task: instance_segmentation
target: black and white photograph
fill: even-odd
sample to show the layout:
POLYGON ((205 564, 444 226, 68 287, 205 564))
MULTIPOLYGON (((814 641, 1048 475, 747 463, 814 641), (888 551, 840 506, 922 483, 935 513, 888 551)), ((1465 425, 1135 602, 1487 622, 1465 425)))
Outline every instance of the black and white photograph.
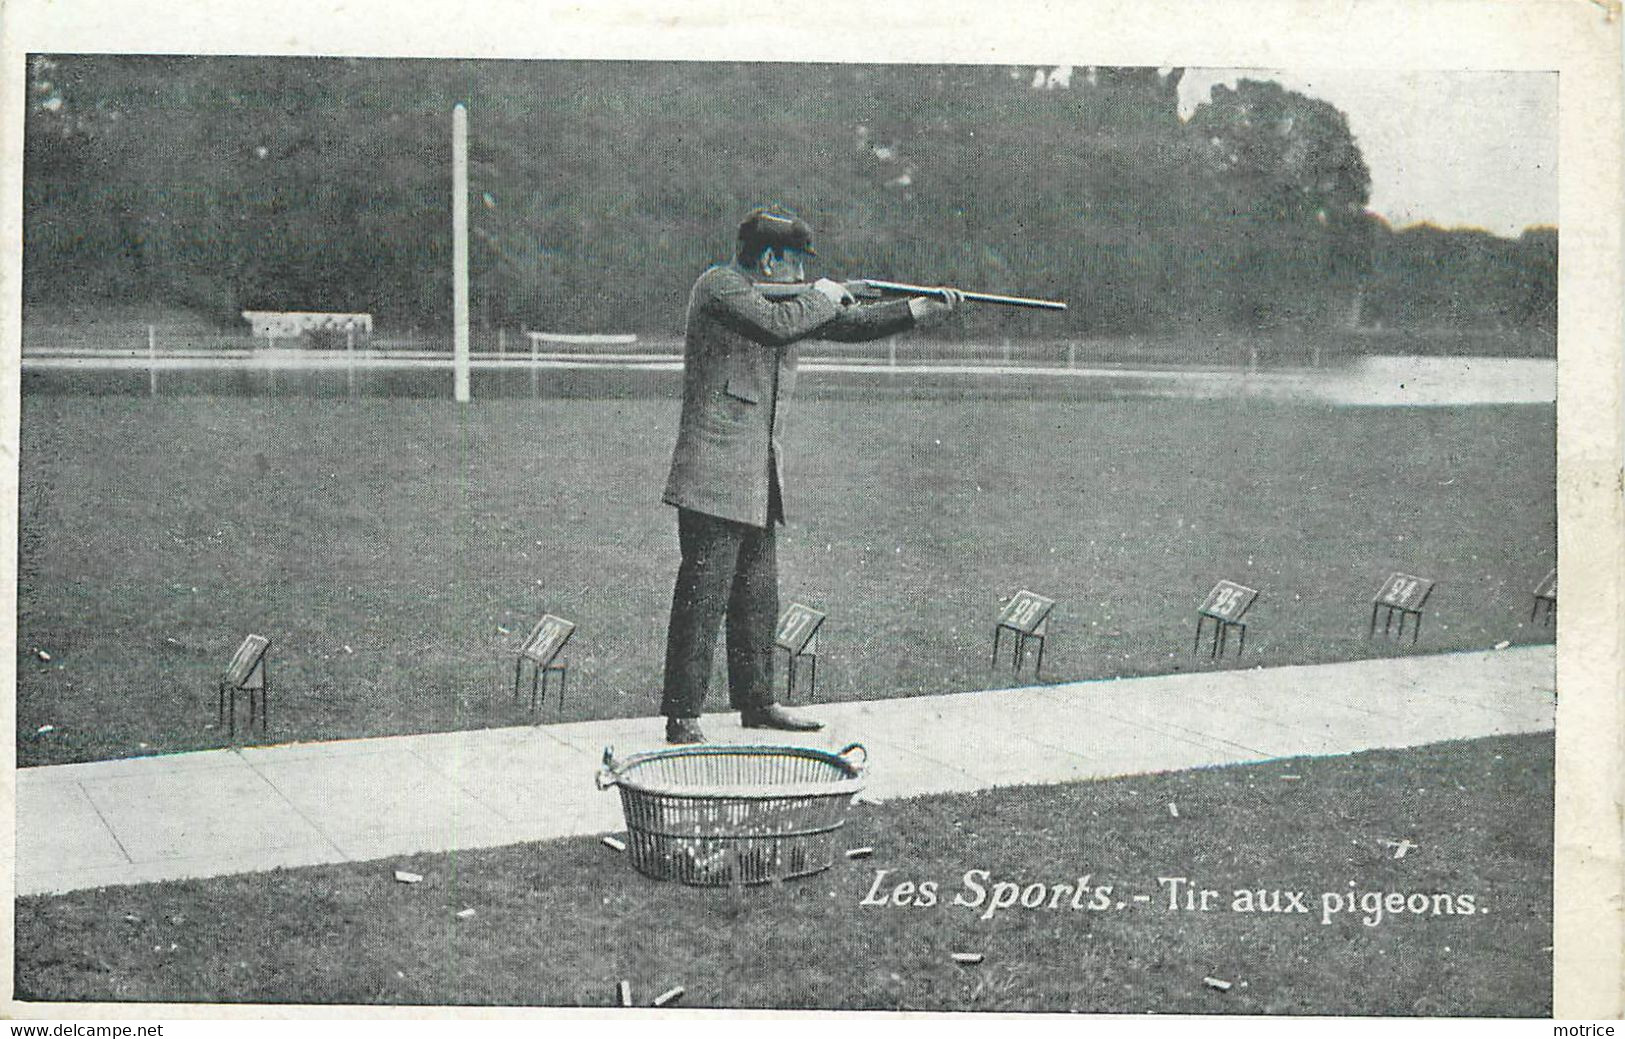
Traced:
MULTIPOLYGON (((812 44, 817 12, 715 16, 729 43, 699 47, 677 18, 558 13, 554 43, 408 6, 410 45, 272 37, 48 31, 47 5, 6 15, 14 203, 7 354, 13 484, 12 926, 8 1017, 466 1011, 766 1011, 980 1013, 1431 1019, 1619 1016, 1618 688, 1620 563, 1618 266, 1619 204, 1572 190, 1581 169, 1618 178, 1618 126, 1605 121, 1600 162, 1575 147, 1577 67, 1501 27, 1423 58, 1424 12, 1397 56, 1364 49, 1383 29, 1290 33, 1257 4, 1264 47, 1098 38, 1053 6, 1007 30, 950 5, 913 47, 901 12, 873 12, 861 45, 812 44)), ((1597 111, 1618 120, 1619 31, 1602 8, 1576 3, 1565 17, 1614 63, 1597 111)))

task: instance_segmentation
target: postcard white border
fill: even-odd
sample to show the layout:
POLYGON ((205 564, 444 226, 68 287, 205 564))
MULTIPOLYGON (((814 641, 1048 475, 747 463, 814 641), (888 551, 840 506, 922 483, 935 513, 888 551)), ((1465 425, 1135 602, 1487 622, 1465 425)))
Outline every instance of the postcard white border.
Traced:
MULTIPOLYGON (((183 53, 456 57, 1099 64, 1196 67, 1550 70, 1560 75, 1559 553, 1563 602, 1558 631, 1558 785, 1554 1008, 1556 1018, 1618 1018, 1625 1009, 1625 870, 1623 863, 1625 627, 1621 622, 1625 529, 1622 513, 1621 208, 1620 18, 1618 0, 1404 0, 1203 0, 1199 2, 969 2, 965 0, 836 0, 785 7, 722 0, 656 3, 489 0, 464 9, 443 0, 300 0, 263 4, 118 0, 5 0, 0 55, 4 168, 0 172, 0 328, 6 363, 0 366, 0 492, 15 503, 20 333, 21 120, 27 52, 183 53)), ((15 639, 15 509, 0 510, 0 613, 15 639)), ((14 762, 14 700, 6 697, 0 778, 9 811, 14 762)), ((131 1017, 132 1006, 73 1005, 59 1015, 131 1017)), ((264 1008, 195 1007, 201 1017, 264 1017, 264 1008)), ((3 913, 4 989, 10 995, 12 914, 3 913)), ((275 1016, 332 1018, 335 1008, 281 1008, 275 1016)), ((15 688, 15 657, 0 652, 0 684, 15 688)), ((14 849, 9 836, 1 843, 8 896, 14 849)), ((386 1019, 413 1016, 404 1010, 360 1008, 359 1013, 386 1019)), ((10 1012, 50 1018, 53 1009, 26 1004, 10 1012)), ((163 1007, 158 1017, 180 1016, 181 1008, 163 1007)))

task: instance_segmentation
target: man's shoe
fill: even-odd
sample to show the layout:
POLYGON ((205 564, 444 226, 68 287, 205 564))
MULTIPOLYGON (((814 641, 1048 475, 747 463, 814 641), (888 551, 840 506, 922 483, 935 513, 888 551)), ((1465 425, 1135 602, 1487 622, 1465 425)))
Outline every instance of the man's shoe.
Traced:
POLYGON ((668 717, 666 727, 666 741, 671 744, 694 744, 706 742, 706 738, 698 723, 698 719, 688 718, 668 717))
POLYGON ((742 725, 746 728, 762 728, 804 732, 817 731, 824 727, 822 722, 794 715, 776 704, 769 704, 759 707, 743 710, 742 715, 742 725))

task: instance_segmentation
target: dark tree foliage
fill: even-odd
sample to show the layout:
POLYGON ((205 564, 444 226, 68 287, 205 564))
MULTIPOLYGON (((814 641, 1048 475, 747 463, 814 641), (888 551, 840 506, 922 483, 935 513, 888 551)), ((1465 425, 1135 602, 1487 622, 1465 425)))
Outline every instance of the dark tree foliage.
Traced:
POLYGON ((1228 314, 1233 324, 1264 326, 1280 323, 1312 323, 1345 309, 1359 289, 1363 268, 1362 221, 1370 189, 1370 174, 1341 112, 1327 103, 1286 90, 1276 83, 1241 80, 1234 89, 1216 84, 1209 102, 1196 108, 1188 130, 1200 140, 1209 189, 1204 193, 1215 227, 1213 247, 1235 273, 1226 286, 1228 314))
POLYGON ((1549 228, 1530 229, 1517 239, 1506 239, 1481 231, 1443 230, 1425 224, 1395 232, 1383 230, 1374 249, 1363 316, 1369 322, 1385 326, 1526 328, 1556 332, 1557 232, 1549 228))
POLYGON ((1445 232, 1394 232, 1364 213, 1370 177, 1341 112, 1269 82, 1217 88, 1186 124, 1178 116, 1180 70, 1034 67, 60 56, 33 59, 25 138, 24 297, 31 302, 143 301, 182 305, 231 323, 242 308, 370 311, 384 326, 446 326, 451 308, 451 106, 470 108, 470 243, 473 314, 481 324, 583 331, 675 332, 692 277, 729 253, 738 216, 763 201, 790 205, 815 224, 826 269, 837 276, 871 276, 1067 298, 1067 316, 979 312, 983 325, 1012 335, 1345 323, 1351 320, 1548 327, 1555 317, 1555 233, 1533 232, 1517 242, 1445 232))

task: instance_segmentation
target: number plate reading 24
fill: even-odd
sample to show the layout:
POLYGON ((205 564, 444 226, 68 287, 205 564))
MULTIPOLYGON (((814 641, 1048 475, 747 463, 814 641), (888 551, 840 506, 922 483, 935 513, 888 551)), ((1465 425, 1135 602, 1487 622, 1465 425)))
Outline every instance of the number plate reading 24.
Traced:
POLYGON ((803 653, 825 618, 825 614, 798 603, 792 603, 780 616, 774 639, 778 645, 792 654, 803 653))
POLYGON ((1378 605, 1410 612, 1419 612, 1434 586, 1434 582, 1424 578, 1396 572, 1391 575, 1384 584, 1376 600, 1378 605))
POLYGON ((548 665, 563 647, 576 629, 573 623, 556 616, 549 614, 543 617, 532 630, 520 651, 522 655, 543 666, 548 665))
POLYGON ((1022 589, 1005 607, 997 622, 997 626, 1008 628, 1026 635, 1033 635, 1047 617, 1054 605, 1053 600, 1022 589))
POLYGON ((1259 593, 1255 590, 1226 580, 1220 580, 1213 588, 1199 609, 1199 613, 1226 622, 1236 622, 1243 616, 1259 593))

